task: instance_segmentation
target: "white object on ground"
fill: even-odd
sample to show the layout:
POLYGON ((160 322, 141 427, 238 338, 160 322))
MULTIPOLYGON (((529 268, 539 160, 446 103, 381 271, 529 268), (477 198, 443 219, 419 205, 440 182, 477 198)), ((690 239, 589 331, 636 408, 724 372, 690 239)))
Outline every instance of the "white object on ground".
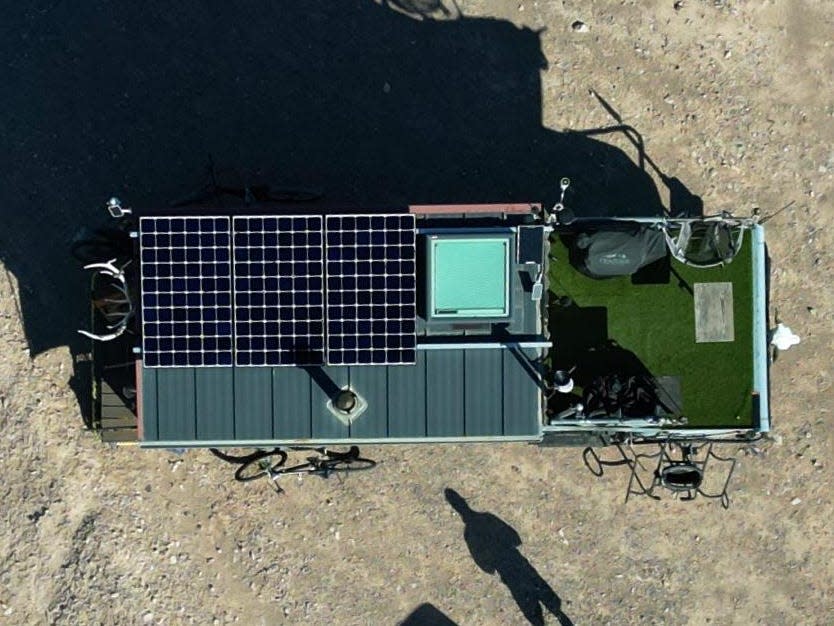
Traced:
POLYGON ((794 333, 790 328, 779 322, 776 329, 772 333, 771 339, 770 343, 775 346, 778 350, 786 350, 795 345, 800 344, 800 337, 794 333))

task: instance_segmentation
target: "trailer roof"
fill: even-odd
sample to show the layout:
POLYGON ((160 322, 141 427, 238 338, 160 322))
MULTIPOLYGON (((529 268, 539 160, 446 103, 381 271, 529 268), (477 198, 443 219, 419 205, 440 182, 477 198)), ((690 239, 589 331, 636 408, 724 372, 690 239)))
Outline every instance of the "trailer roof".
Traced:
POLYGON ((536 440, 540 435, 541 413, 539 379, 536 362, 541 349, 501 346, 420 350, 414 366, 377 366, 290 368, 141 368, 141 441, 143 445, 176 446, 280 442, 395 441, 411 440, 498 439, 536 440), (346 422, 328 408, 328 401, 340 389, 349 386, 368 406, 352 422, 346 422))
MULTIPOLYGON (((541 362, 550 344, 544 336, 541 299, 534 298, 534 285, 546 267, 546 237, 540 234, 533 259, 517 257, 516 240, 524 223, 525 233, 531 229, 531 205, 498 205, 489 214, 484 206, 442 207, 442 211, 412 209, 404 215, 418 215, 416 251, 416 311, 412 331, 417 337, 416 362, 371 364, 304 362, 248 367, 234 359, 227 364, 207 367, 203 362, 161 367, 159 362, 138 362, 140 442, 148 446, 200 446, 284 443, 445 440, 534 440, 541 437, 542 411, 541 362), (502 246, 494 279, 501 281, 502 315, 460 315, 436 318, 426 312, 431 261, 425 258, 428 242, 458 241, 463 236, 468 243, 497 240, 502 246), (356 397, 357 407, 346 414, 332 405, 341 391, 349 389, 356 397)), ((463 287, 472 280, 463 268, 446 268, 463 287)), ((341 308, 326 301, 327 320, 341 308)), ((326 242, 330 257, 339 251, 326 242)))

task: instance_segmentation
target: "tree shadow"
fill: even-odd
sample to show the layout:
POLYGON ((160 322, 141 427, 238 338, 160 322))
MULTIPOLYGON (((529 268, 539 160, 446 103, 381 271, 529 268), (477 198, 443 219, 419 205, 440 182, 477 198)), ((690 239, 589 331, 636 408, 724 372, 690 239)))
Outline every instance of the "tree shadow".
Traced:
POLYGON ((544 608, 556 617, 563 626, 573 623, 562 611, 560 598, 519 550, 522 541, 516 530, 494 514, 472 510, 464 498, 453 489, 446 488, 445 498, 460 516, 465 525, 464 537, 473 559, 480 569, 489 574, 497 573, 510 592, 528 622, 535 625, 544 625, 544 608))
POLYGON ((541 126, 542 95, 540 72, 548 65, 541 52, 540 33, 501 20, 469 17, 430 19, 440 5, 435 2, 397 2, 400 11, 370 0, 337 1, 305 0, 277 5, 241 0, 211 7, 188 0, 176 5, 139 5, 125 1, 79 6, 45 1, 7 8, 0 31, 2 100, 0 124, 5 140, 0 162, 5 182, 0 188, 0 259, 18 280, 24 329, 32 355, 67 344, 75 354, 90 348, 74 331, 87 325, 88 296, 82 271, 70 259, 69 246, 87 230, 107 222, 104 200, 115 193, 129 206, 160 210, 202 184, 209 153, 221 168, 232 167, 269 186, 323 189, 329 206, 398 207, 408 204, 526 201, 556 202, 563 175, 573 180, 566 201, 578 216, 659 215, 665 211, 652 178, 621 150, 583 134, 555 132, 541 126), (421 21, 403 15, 402 7, 424 7, 421 21))

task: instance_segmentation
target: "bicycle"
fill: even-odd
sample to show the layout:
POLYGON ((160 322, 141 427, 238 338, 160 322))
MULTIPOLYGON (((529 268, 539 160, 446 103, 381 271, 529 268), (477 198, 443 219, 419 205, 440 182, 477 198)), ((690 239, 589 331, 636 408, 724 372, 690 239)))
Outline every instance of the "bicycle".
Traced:
POLYGON ((247 456, 235 473, 235 479, 241 482, 246 482, 268 476, 279 493, 284 491, 277 482, 281 476, 294 474, 299 475, 310 474, 328 478, 334 474, 371 469, 377 465, 375 461, 360 457, 360 452, 358 446, 351 446, 347 452, 337 452, 323 447, 317 448, 302 448, 294 447, 290 450, 314 450, 319 456, 309 456, 306 463, 284 468, 283 465, 287 458, 287 453, 279 447, 269 451, 263 451, 247 456))

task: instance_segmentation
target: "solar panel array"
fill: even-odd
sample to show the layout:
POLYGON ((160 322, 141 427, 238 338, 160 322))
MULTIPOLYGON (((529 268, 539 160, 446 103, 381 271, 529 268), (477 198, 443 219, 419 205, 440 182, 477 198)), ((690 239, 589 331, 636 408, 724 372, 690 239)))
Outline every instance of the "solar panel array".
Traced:
POLYGON ((416 363, 415 217, 408 214, 375 215, 291 216, 236 216, 231 224, 229 217, 141 217, 140 238, 144 362, 147 367, 241 366, 407 364, 416 363))
POLYGON ((321 365, 324 361, 324 330, 322 217, 318 216, 283 216, 279 217, 234 217, 234 249, 235 358, 238 366, 321 365))
POLYGON ((415 287, 415 217, 409 214, 392 215, 360 215, 330 216, 326 217, 327 247, 327 362, 332 365, 390 364, 412 364, 416 362, 415 318, 416 314, 415 287))
POLYGON ((178 366, 224 366, 232 364, 232 316, 229 218, 225 217, 192 217, 152 218, 142 217, 140 221, 143 353, 145 365, 151 367, 178 366))

